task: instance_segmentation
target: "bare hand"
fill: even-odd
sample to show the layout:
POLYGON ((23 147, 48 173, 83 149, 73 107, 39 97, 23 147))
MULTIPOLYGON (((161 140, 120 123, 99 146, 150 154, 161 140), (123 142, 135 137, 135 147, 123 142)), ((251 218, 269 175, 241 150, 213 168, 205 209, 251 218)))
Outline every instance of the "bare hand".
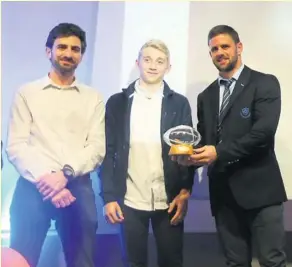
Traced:
POLYGON ((190 156, 190 160, 196 165, 203 165, 208 164, 208 165, 212 163, 217 159, 217 155, 216 148, 213 146, 208 145, 200 148, 194 149, 194 154, 190 156))
POLYGON ((105 205, 104 207, 104 211, 105 217, 107 221, 113 224, 117 223, 121 223, 124 219, 122 211, 118 202, 114 201, 115 202, 110 202, 105 205))
POLYGON ((51 199, 52 204, 57 208, 64 208, 72 204, 76 199, 67 188, 64 188, 51 199))
POLYGON ((39 178, 37 184, 36 182, 36 186, 40 193, 44 196, 44 200, 46 200, 52 198, 57 194, 63 189, 64 189, 67 184, 68 180, 67 179, 64 175, 62 171, 58 171, 60 172, 56 172, 48 174, 47 174, 39 178))
POLYGON ((190 192, 184 189, 182 190, 181 190, 180 194, 176 196, 169 206, 168 213, 171 213, 176 207, 176 212, 170 221, 171 225, 176 225, 180 223, 184 218, 187 212, 188 200, 190 196, 190 192))

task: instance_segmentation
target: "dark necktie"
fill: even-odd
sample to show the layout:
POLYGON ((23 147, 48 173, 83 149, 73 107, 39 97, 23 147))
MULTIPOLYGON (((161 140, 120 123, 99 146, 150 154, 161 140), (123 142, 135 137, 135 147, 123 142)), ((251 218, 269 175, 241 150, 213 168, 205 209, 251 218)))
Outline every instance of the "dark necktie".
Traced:
POLYGON ((230 92, 230 87, 235 80, 236 79, 232 78, 228 80, 221 80, 219 84, 224 86, 224 90, 223 97, 222 101, 218 118, 217 133, 217 143, 220 143, 221 141, 221 132, 222 128, 221 123, 223 114, 227 107, 230 100, 231 93, 230 92))
POLYGON ((230 87, 235 80, 236 79, 232 78, 229 80, 221 80, 219 84, 224 86, 224 90, 223 97, 220 109, 219 116, 220 117, 224 112, 224 111, 228 105, 230 98, 231 94, 230 91, 230 87))

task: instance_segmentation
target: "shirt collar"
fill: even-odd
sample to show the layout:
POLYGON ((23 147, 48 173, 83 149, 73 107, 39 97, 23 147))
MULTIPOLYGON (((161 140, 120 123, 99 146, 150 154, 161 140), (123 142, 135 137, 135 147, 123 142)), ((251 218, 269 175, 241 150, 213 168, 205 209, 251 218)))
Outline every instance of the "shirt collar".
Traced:
MULTIPOLYGON (((244 64, 241 64, 240 68, 235 72, 231 78, 232 78, 236 81, 238 80, 241 73, 244 67, 244 64)), ((220 87, 220 84, 221 80, 226 80, 226 78, 221 77, 220 75, 218 78, 218 83, 220 87)))
MULTIPOLYGON (((135 91, 136 93, 144 95, 147 98, 152 98, 154 96, 159 96, 164 97, 163 90, 164 92, 164 81, 158 91, 154 93, 150 93, 146 90, 140 86, 140 79, 137 79, 134 86, 135 87, 135 91)), ((133 94, 132 95, 133 97, 133 94)))
POLYGON ((75 79, 73 83, 71 85, 61 86, 56 84, 50 79, 49 75, 46 75, 42 80, 42 84, 41 89, 43 90, 51 88, 58 89, 72 89, 77 91, 80 92, 80 83, 75 79))

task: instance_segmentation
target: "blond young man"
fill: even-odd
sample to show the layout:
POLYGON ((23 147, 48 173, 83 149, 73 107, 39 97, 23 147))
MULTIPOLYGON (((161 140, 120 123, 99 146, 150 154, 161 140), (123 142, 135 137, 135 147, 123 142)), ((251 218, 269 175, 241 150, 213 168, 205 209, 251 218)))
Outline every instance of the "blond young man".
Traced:
POLYGON ((162 136, 169 128, 183 124, 192 126, 191 109, 187 98, 173 91, 164 80, 164 76, 170 71, 170 55, 167 46, 159 40, 151 40, 142 46, 136 63, 140 73, 140 77, 125 89, 109 98, 106 107, 106 155, 101 170, 101 187, 106 219, 113 224, 120 223, 124 246, 127 257, 127 265, 133 267, 147 267, 147 246, 149 222, 151 222, 158 249, 158 267, 178 267, 183 266, 183 222, 187 207, 187 203, 193 183, 194 169, 190 167, 183 167, 172 161, 168 155, 169 146, 162 141, 162 136))

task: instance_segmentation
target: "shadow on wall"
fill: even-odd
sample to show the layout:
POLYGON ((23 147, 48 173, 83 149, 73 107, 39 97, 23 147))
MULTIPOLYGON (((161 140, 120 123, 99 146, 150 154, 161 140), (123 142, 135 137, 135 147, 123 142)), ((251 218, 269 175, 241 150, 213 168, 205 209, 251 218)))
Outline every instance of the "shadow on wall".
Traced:
MULTIPOLYGON (((204 200, 209 200, 209 186, 207 174, 207 167, 203 167, 199 168, 196 172, 194 179, 194 184, 191 199, 204 200)), ((196 128, 197 122, 197 98, 198 94, 204 90, 209 84, 208 82, 201 82, 197 83, 188 85, 186 93, 186 97, 187 97, 190 103, 192 110, 192 116, 193 120, 194 128, 196 128)))

